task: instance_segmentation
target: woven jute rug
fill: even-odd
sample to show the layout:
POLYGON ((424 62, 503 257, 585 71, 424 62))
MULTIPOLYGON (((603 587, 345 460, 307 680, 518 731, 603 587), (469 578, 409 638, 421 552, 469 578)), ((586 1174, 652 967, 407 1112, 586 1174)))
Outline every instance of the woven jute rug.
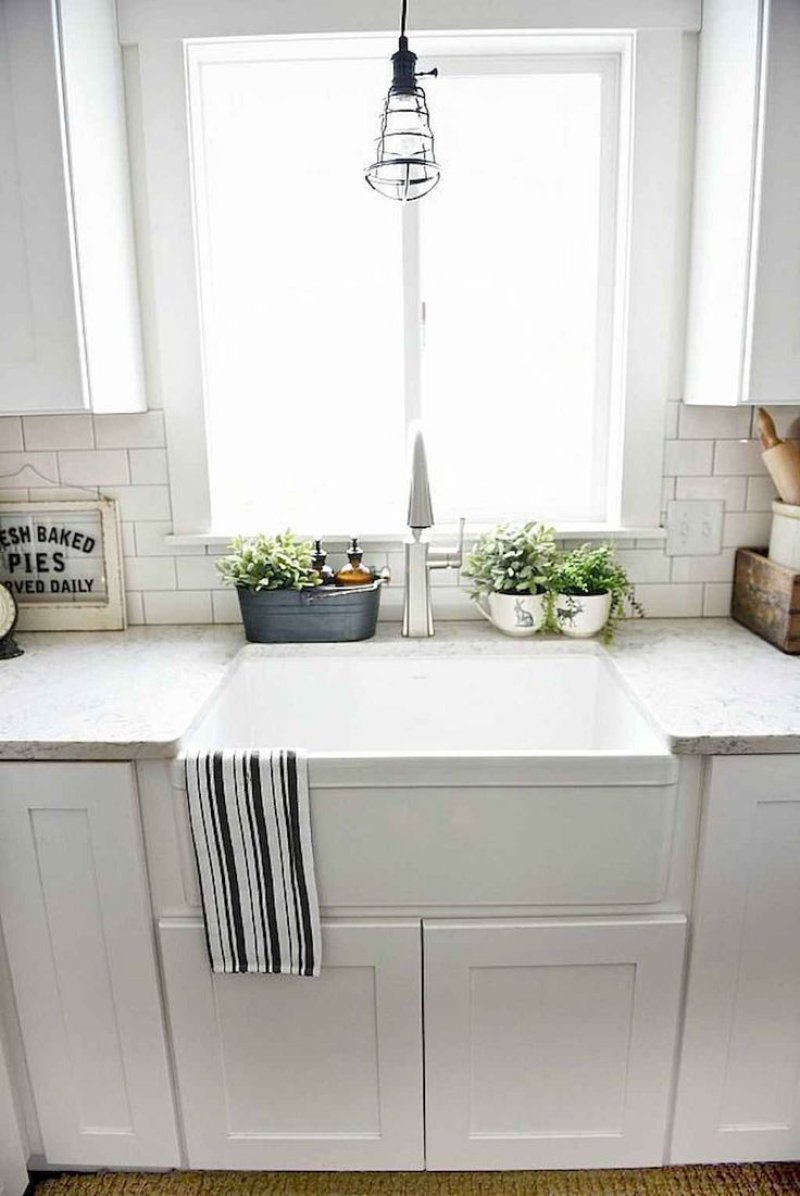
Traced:
POLYGON ((800 1163, 783 1163, 595 1171, 477 1172, 286 1173, 272 1172, 175 1172, 164 1174, 107 1173, 65 1176, 43 1182, 36 1190, 36 1196, 717 1196, 778 1196, 800 1192, 800 1163))

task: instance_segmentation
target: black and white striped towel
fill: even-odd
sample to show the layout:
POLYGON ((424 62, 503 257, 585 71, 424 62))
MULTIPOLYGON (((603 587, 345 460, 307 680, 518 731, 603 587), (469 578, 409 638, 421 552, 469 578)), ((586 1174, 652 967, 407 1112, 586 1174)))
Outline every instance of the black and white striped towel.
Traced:
POLYGON ((306 756, 290 751, 257 752, 230 750, 186 753, 185 764, 190 820, 198 865, 209 955, 214 973, 275 973, 306 976, 320 975, 321 937, 310 828, 306 756))

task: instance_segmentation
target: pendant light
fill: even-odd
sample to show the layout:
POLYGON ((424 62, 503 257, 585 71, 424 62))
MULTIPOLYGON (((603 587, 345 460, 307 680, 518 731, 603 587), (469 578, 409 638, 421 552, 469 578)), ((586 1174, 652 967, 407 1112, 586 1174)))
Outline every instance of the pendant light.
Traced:
POLYGON ((393 77, 383 110, 375 160, 365 171, 366 180, 375 191, 391 199, 406 201, 418 199, 433 189, 439 181, 440 168, 435 159, 434 144, 425 94, 416 80, 424 74, 438 75, 437 69, 417 74, 415 69, 417 56, 409 50, 406 33, 407 0, 402 0, 401 24, 398 50, 392 55, 393 77))

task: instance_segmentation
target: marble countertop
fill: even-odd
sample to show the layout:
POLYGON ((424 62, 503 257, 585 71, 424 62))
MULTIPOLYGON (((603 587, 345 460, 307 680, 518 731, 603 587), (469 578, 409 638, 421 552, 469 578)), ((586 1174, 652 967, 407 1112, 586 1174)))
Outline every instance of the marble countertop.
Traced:
MULTIPOLYGON (((620 624, 613 645, 607 650, 618 669, 667 740, 672 750, 682 754, 740 754, 800 752, 800 657, 787 656, 728 618, 628 620, 620 624)), ((400 639, 397 624, 381 624, 376 638, 363 644, 326 646, 326 650, 344 654, 379 655, 406 655, 413 653, 443 655, 536 653, 554 646, 560 653, 602 649, 596 641, 572 640, 558 635, 538 635, 528 640, 513 640, 501 635, 486 622, 440 623, 432 640, 411 641, 400 639)), ((316 645, 250 646, 246 652, 267 657, 278 655, 312 655, 320 651, 316 645)))
POLYGON ((52 632, 20 633, 15 636, 25 655, 0 663, 0 759, 129 759, 173 756, 178 742, 227 673, 228 668, 244 641, 239 627, 176 627, 134 628, 124 632, 52 632))
POLYGON ((652 620, 628 621, 622 625, 610 653, 621 672, 666 735, 672 751, 685 754, 800 753, 800 656, 786 655, 730 619, 652 620))
MULTIPOLYGON (((0 759, 128 759, 170 757, 220 684, 241 649, 251 656, 314 655, 320 646, 245 646, 240 627, 161 627, 90 633, 28 633, 17 636, 26 655, 0 664, 0 759)), ((787 657, 728 619, 630 621, 621 626, 610 656, 676 752, 694 754, 800 752, 800 658, 787 657)), ((324 646, 323 651, 361 655, 426 653, 449 655, 535 652, 542 642, 508 641, 486 623, 439 623, 434 641, 403 641, 396 623, 381 624, 376 638, 363 644, 324 646)), ((553 636, 560 650, 577 649, 576 642, 553 636)))

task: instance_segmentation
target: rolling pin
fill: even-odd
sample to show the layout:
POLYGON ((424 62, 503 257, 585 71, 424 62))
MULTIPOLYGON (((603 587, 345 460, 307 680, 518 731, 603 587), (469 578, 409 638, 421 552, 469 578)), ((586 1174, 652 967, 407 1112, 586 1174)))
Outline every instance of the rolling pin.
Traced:
POLYGON ((757 426, 762 450, 762 458, 781 499, 788 504, 800 506, 800 444, 781 440, 776 431, 773 419, 764 408, 758 407, 757 412, 757 426))

